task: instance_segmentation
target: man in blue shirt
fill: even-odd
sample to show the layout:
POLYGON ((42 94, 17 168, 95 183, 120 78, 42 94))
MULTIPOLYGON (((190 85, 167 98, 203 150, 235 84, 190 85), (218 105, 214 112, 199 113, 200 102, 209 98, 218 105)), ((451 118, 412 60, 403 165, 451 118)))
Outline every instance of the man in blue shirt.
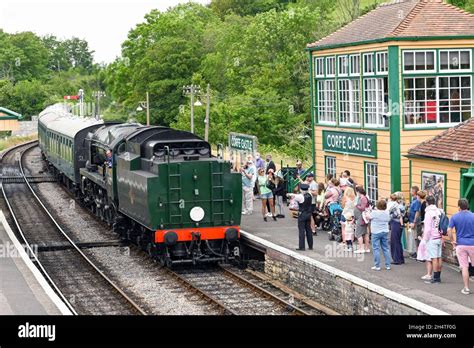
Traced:
MULTIPOLYGON (((416 221, 415 222, 417 212, 420 211, 421 206, 421 202, 418 199, 417 195, 419 191, 419 187, 414 185, 411 189, 411 193, 412 199, 410 204, 409 213, 409 224, 410 228, 415 229, 416 221)), ((415 240, 417 249, 420 242, 420 240, 415 235, 415 240)), ((412 258, 416 259, 417 255, 417 253, 416 252, 411 255, 412 258)))
POLYGON ((470 294, 469 283, 469 257, 472 264, 474 261, 474 214, 468 210, 469 202, 463 198, 458 201, 459 212, 452 216, 449 223, 448 234, 453 244, 456 248, 456 252, 460 268, 461 268, 464 285, 464 287, 461 291, 462 294, 468 295, 470 294), (455 235, 453 230, 453 229, 455 229, 455 235))

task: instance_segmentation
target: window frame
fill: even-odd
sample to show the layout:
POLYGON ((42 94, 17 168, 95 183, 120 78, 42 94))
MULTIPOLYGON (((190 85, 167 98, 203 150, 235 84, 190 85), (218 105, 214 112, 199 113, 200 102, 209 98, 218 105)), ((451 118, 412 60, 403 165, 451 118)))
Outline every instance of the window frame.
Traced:
POLYGON ((337 76, 343 77, 347 77, 349 74, 349 60, 347 55, 340 55, 336 57, 338 62, 337 67, 337 76), (345 72, 341 72, 341 67, 344 68, 345 68, 345 72), (342 64, 341 65, 341 60, 343 60, 342 64), (344 63, 345 60, 345 65, 344 63))
POLYGON ((324 78, 325 74, 325 57, 315 57, 314 66, 314 77, 317 78, 324 78), (318 74, 318 62, 322 62, 322 75, 320 74, 318 74))
MULTIPOLYGON (((440 89, 451 89, 449 84, 447 88, 440 88, 439 80, 442 78, 457 78, 461 80, 461 78, 469 78, 470 100, 470 108, 471 118, 474 117, 474 99, 473 82, 474 78, 472 74, 449 75, 443 74, 436 74, 425 76, 410 76, 411 74, 407 76, 402 76, 403 113, 403 121, 404 129, 411 130, 431 128, 451 128, 463 122, 462 113, 467 111, 462 109, 462 85, 460 81, 459 86, 461 93, 459 97, 460 117, 460 122, 440 122, 441 116, 440 106, 440 89), (425 94, 428 89, 426 86, 426 79, 433 78, 435 79, 435 97, 434 101, 436 102, 436 122, 432 123, 427 122, 423 123, 412 124, 406 122, 407 110, 406 104, 407 100, 405 93, 407 89, 405 86, 405 79, 414 79, 413 85, 414 101, 416 104, 416 79, 425 79, 425 86, 424 88, 425 94)), ((451 120, 452 111, 450 107, 447 112, 451 120)), ((450 105, 450 97, 446 100, 450 105)), ((415 111, 418 106, 415 105, 413 107, 415 111)), ((429 99, 425 99, 426 102, 429 99)))
POLYGON ((322 79, 317 81, 317 95, 318 101, 317 110, 318 124, 329 125, 337 125, 337 97, 338 99, 337 92, 338 94, 336 81, 335 77, 334 79, 322 79), (333 110, 330 112, 334 113, 332 118, 335 120, 330 120, 322 119, 321 114, 322 107, 324 108, 324 112, 328 112, 330 102, 332 104, 333 110), (324 88, 322 92, 325 97, 323 100, 323 104, 321 104, 321 89, 319 83, 324 84, 324 88), (333 89, 331 90, 327 89, 327 84, 333 82, 333 89), (327 97, 330 93, 334 96, 330 101, 327 97))
POLYGON ((385 83, 384 80, 385 76, 372 76, 363 79, 363 85, 362 89, 364 94, 363 97, 363 113, 364 127, 371 128, 387 128, 384 115, 386 115, 387 111, 384 98, 385 83), (376 97, 375 104, 375 111, 377 118, 377 123, 371 123, 367 122, 366 111, 367 113, 367 105, 368 99, 366 96, 367 91, 366 84, 368 80, 375 80, 375 90, 371 90, 371 92, 375 92, 376 97), (378 98, 380 90, 379 87, 379 80, 383 81, 382 82, 382 86, 381 90, 382 96, 382 113, 381 117, 378 117, 379 105, 380 104, 378 98))
POLYGON ((375 204, 379 198, 379 171, 378 164, 379 163, 375 162, 364 161, 364 186, 366 190, 367 197, 370 203, 375 204), (372 188, 369 184, 369 180, 370 176, 375 178, 376 187, 372 188), (375 175, 371 175, 370 173, 369 166, 374 166, 375 168, 375 175), (370 193, 372 190, 374 191, 376 196, 374 200, 370 193))
POLYGON ((352 54, 348 55, 349 63, 349 76, 360 76, 361 74, 361 63, 360 65, 361 59, 361 54, 359 53, 357 54, 352 54), (354 73, 352 72, 353 62, 353 58, 358 58, 358 64, 355 66, 358 66, 358 72, 354 73))
POLYGON ((332 55, 334 56, 326 56, 325 59, 325 76, 329 78, 330 77, 335 77, 336 75, 336 56, 332 55), (328 72, 328 68, 330 65, 328 62, 328 60, 332 60, 333 64, 332 63, 333 69, 333 74, 329 74, 328 72))
POLYGON ((337 160, 336 156, 326 155, 325 156, 325 173, 326 177, 328 174, 333 174, 333 176, 334 178, 337 173, 337 160), (329 173, 329 171, 328 171, 330 167, 329 164, 329 160, 333 161, 334 166, 333 169, 334 173, 329 173))
POLYGON ((439 49, 439 61, 438 59, 439 65, 439 73, 470 73, 473 71, 472 54, 472 49, 466 48, 468 49, 439 49), (461 56, 461 52, 468 52, 469 56, 468 63, 469 61, 470 68, 468 69, 451 69, 449 68, 450 64, 450 60, 449 56, 450 52, 458 52, 459 54, 459 59, 461 56), (442 69, 441 66, 441 55, 444 51, 448 53, 448 69, 442 69))
POLYGON ((363 76, 373 76, 375 75, 375 71, 376 69, 374 60, 375 52, 366 52, 362 54, 362 72, 361 72, 363 76), (371 61, 372 72, 368 72, 364 69, 366 68, 365 60, 367 56, 371 56, 370 62, 371 61))
POLYGON ((379 52, 375 52, 375 71, 376 75, 388 75, 389 66, 388 55, 388 51, 377 51, 379 52), (379 56, 381 56, 381 55, 385 56, 385 62, 386 70, 384 71, 379 71, 378 67, 379 63, 379 56))
POLYGON ((360 79, 355 79, 345 78, 343 79, 338 79, 338 100, 339 106, 338 110, 339 118, 339 125, 349 127, 361 126, 361 88, 360 79), (341 115, 341 110, 343 109, 341 103, 347 103, 348 107, 348 111, 343 111, 348 113, 349 122, 343 121, 341 115), (342 83, 347 82, 348 88, 343 92, 347 92, 348 96, 348 100, 344 100, 341 97, 341 90, 340 85, 342 83), (353 86, 357 82, 359 88, 354 90, 353 86), (357 101, 354 97, 354 92, 358 93, 358 98, 357 101), (358 122, 355 122, 356 113, 358 117, 358 122), (355 105, 359 106, 356 111, 355 105))

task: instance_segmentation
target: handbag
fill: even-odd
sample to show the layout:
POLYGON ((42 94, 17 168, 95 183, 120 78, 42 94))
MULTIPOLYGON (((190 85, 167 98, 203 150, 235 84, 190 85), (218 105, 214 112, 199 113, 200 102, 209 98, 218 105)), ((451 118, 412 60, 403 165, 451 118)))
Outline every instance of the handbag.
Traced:
POLYGON ((430 259, 428 254, 427 245, 426 241, 423 238, 420 242, 417 252, 417 260, 422 261, 429 261, 430 259))
POLYGON ((274 190, 276 186, 275 185, 272 181, 268 180, 267 179, 266 186, 267 188, 273 191, 274 190))

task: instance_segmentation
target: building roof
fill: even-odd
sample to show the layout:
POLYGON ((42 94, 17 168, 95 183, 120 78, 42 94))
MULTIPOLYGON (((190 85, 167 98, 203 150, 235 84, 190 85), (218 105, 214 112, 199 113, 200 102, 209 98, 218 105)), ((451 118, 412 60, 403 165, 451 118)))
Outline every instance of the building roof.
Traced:
POLYGON ((11 110, 3 107, 0 107, 0 119, 22 119, 23 117, 22 115, 11 110))
POLYGON ((433 138, 421 143, 408 151, 408 156, 418 156, 455 161, 474 163, 474 117, 466 121, 439 134, 433 138))
POLYGON ((381 4, 375 9, 360 17, 331 34, 313 43, 308 44, 308 48, 321 48, 335 46, 342 46, 355 43, 375 40, 386 39, 436 37, 474 36, 474 15, 452 5, 445 3, 441 0, 396 0, 392 2, 381 4))

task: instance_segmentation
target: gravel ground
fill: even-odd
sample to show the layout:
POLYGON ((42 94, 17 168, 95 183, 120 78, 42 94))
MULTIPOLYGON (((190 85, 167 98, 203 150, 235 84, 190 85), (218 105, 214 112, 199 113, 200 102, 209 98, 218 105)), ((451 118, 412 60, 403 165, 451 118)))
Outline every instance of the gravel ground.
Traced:
POLYGON ((40 183, 36 185, 37 194, 39 193, 44 203, 55 212, 55 217, 59 219, 62 226, 66 227, 75 241, 86 242, 97 242, 119 240, 118 236, 111 229, 95 219, 77 203, 56 183, 40 183))
POLYGON ((128 293, 132 293, 139 303, 143 303, 151 310, 153 314, 168 315, 208 315, 219 314, 210 306, 202 304, 205 302, 192 292, 185 289, 171 277, 160 270, 156 264, 145 255, 138 252, 133 248, 104 247, 84 250, 85 252, 96 260, 105 268, 106 268, 112 279, 126 289, 128 293))

